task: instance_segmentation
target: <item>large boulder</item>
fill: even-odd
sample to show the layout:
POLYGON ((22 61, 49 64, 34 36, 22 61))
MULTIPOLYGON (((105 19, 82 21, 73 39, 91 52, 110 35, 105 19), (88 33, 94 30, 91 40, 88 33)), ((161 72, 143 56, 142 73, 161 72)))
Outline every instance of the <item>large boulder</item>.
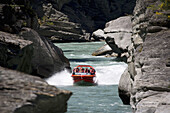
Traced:
MULTIPOLYGON (((110 47, 114 53, 118 54, 118 57, 122 59, 122 60, 126 62, 127 60, 128 55, 127 53, 129 45, 130 47, 131 41, 132 29, 131 16, 125 16, 118 18, 107 23, 106 22, 105 29, 103 30, 100 29, 94 32, 93 33, 92 35, 94 39, 99 40, 103 38, 104 38, 106 42, 110 47)), ((109 54, 111 53, 107 53, 105 54, 109 54)))
POLYGON ((53 74, 62 70, 66 69, 70 70, 70 64, 68 60, 64 55, 61 49, 56 46, 52 43, 48 41, 48 40, 44 38, 39 36, 37 32, 29 28, 23 28, 19 35, 12 34, 4 32, 0 32, 0 51, 0 64, 1 66, 20 71, 30 74, 37 75, 43 78, 45 78, 49 77, 53 74))
POLYGON ((67 102, 70 97, 73 94, 69 91, 63 90, 61 90, 53 86, 48 85, 45 81, 38 77, 33 76, 29 75, 19 72, 7 69, 0 67, 0 101, 0 109, 1 113, 63 113, 67 111, 67 102))
POLYGON ((105 35, 103 30, 101 29, 99 29, 97 30, 92 33, 92 37, 96 40, 99 41, 100 40, 104 40, 105 39, 105 35))
POLYGON ((113 53, 112 49, 109 47, 111 46, 109 46, 106 44, 100 48, 92 53, 93 56, 97 56, 109 54, 113 53))
POLYGON ((122 75, 119 81, 118 92, 119 92, 119 96, 124 104, 128 105, 130 102, 130 98, 131 94, 130 96, 131 90, 131 84, 132 86, 130 75, 128 72, 128 69, 126 69, 122 75))
POLYGON ((131 16, 123 16, 125 17, 121 17, 115 20, 113 20, 107 23, 106 23, 105 27, 106 26, 104 30, 104 33, 107 34, 106 37, 106 41, 111 47, 115 52, 122 53, 120 52, 119 52, 121 49, 123 53, 123 51, 127 51, 128 47, 131 43, 132 27, 131 20, 131 16), (112 39, 109 38, 114 38, 111 40, 115 41, 110 43, 110 42, 108 41, 112 39), (117 47, 114 46, 116 45, 117 47), (118 51, 115 50, 120 50, 118 51))
POLYGON ((0 64, 1 66, 9 68, 20 71, 27 73, 32 73, 32 66, 31 62, 33 54, 33 42, 29 41, 30 40, 25 40, 22 38, 16 35, 0 31, 0 64))
POLYGON ((70 69, 70 64, 68 60, 64 55, 61 49, 56 46, 54 46, 54 44, 50 42, 45 38, 39 36, 37 32, 33 30, 28 28, 24 28, 23 30, 19 35, 23 37, 25 40, 29 40, 33 42, 33 49, 34 49, 31 63, 33 68, 33 72, 31 73, 38 75, 42 77, 48 77, 57 72, 61 71, 65 69, 70 69))

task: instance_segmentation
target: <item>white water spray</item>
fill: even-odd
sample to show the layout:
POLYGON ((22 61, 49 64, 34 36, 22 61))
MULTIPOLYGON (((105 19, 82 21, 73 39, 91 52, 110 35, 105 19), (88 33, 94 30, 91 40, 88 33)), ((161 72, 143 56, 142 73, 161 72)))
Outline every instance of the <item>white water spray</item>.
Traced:
MULTIPOLYGON (((125 65, 112 65, 108 66, 98 66, 94 69, 96 69, 96 76, 98 83, 98 85, 114 85, 119 83, 119 78, 120 80, 121 75, 127 66, 125 65)), ((61 86, 68 86, 73 85, 73 80, 71 76, 71 72, 70 74, 67 70, 65 70, 59 73, 54 74, 54 75, 46 80, 50 85, 61 86)))
POLYGON ((119 84, 119 81, 122 74, 126 68, 126 66, 122 65, 111 65, 113 66, 108 66, 102 67, 102 66, 95 68, 98 70, 96 74, 98 79, 98 84, 101 85, 115 85, 119 84))
POLYGON ((66 86, 73 85, 73 81, 71 75, 71 73, 70 73, 66 70, 63 71, 55 74, 53 76, 45 80, 51 85, 60 86, 66 86))

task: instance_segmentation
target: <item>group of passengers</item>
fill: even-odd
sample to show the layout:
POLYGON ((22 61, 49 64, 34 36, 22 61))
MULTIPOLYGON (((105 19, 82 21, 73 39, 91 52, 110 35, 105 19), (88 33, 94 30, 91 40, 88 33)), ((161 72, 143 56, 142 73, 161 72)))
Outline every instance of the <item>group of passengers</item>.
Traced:
POLYGON ((93 75, 95 74, 95 70, 93 68, 87 69, 89 68, 76 68, 73 70, 73 74, 78 73, 85 73, 93 75))

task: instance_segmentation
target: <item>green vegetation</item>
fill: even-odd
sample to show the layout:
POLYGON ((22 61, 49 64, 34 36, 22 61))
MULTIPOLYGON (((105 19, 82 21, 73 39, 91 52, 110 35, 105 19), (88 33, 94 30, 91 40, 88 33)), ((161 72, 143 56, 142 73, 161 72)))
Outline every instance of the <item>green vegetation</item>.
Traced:
POLYGON ((142 44, 138 51, 140 54, 142 52, 143 48, 142 44))
POLYGON ((157 5, 151 5, 148 7, 146 7, 152 9, 155 13, 155 14, 159 16, 159 15, 163 15, 167 16, 168 19, 170 19, 170 15, 168 14, 163 13, 167 10, 170 10, 170 0, 161 0, 161 4, 157 5))
POLYGON ((48 25, 54 25, 54 23, 53 22, 49 22, 49 21, 45 23, 48 25))
POLYGON ((166 10, 170 9, 170 0, 160 0, 162 1, 162 5, 161 3, 160 8, 166 10))
POLYGON ((17 7, 24 7, 24 5, 18 5, 14 4, 16 5, 10 4, 9 6, 13 8, 13 9, 17 7))
POLYGON ((49 20, 47 16, 44 16, 40 19, 38 19, 39 24, 42 25, 44 24, 49 25, 54 25, 54 24, 51 20, 50 22, 50 18, 49 20))

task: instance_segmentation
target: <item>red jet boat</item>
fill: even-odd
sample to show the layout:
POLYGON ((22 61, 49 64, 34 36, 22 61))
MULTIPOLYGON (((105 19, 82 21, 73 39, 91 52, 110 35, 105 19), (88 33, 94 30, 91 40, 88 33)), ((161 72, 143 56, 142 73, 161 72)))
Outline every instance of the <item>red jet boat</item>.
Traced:
POLYGON ((73 69, 72 75, 74 83, 74 85, 82 85, 86 86, 97 85, 96 72, 94 68, 92 66, 88 65, 79 65, 73 69))

